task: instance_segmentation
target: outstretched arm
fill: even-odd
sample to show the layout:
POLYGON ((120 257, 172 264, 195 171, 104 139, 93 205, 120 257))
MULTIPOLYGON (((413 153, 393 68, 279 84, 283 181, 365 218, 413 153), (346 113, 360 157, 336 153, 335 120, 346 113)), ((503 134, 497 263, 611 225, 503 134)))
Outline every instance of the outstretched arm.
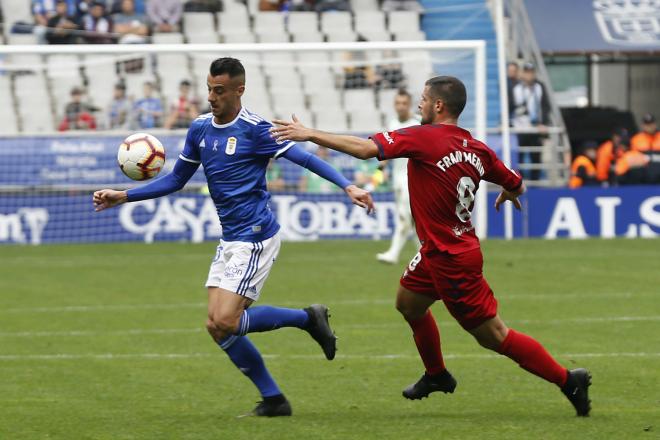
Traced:
POLYGON ((160 197, 182 189, 198 168, 199 164, 178 159, 172 172, 145 185, 125 191, 118 191, 110 189, 105 189, 95 192, 93 196, 93 201, 96 212, 125 203, 130 202, 160 197))
POLYGON ((339 172, 330 165, 316 156, 302 149, 301 147, 295 145, 283 153, 282 156, 299 165, 342 188, 351 199, 353 203, 366 209, 369 213, 374 211, 374 204, 369 192, 359 188, 354 185, 339 172))
POLYGON ((322 146, 347 154, 360 159, 366 159, 377 157, 379 152, 377 145, 371 140, 348 135, 339 135, 325 132, 303 126, 294 114, 291 121, 275 120, 272 122, 278 126, 270 129, 271 135, 278 141, 310 141, 322 146))

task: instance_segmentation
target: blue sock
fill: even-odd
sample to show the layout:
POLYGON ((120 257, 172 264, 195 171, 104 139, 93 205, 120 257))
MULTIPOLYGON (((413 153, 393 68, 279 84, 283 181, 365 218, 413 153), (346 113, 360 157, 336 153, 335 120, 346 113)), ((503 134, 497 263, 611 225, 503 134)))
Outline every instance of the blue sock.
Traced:
POLYGON ((236 367, 252 381, 264 398, 282 394, 279 388, 268 371, 258 350, 247 337, 232 335, 225 338, 218 344, 227 354, 236 367))
POLYGON ((269 306, 252 307, 244 311, 240 321, 239 330, 237 334, 242 335, 253 332, 262 332, 274 330, 283 327, 292 327, 303 328, 307 325, 309 318, 306 311, 299 309, 295 309, 281 308, 269 306))

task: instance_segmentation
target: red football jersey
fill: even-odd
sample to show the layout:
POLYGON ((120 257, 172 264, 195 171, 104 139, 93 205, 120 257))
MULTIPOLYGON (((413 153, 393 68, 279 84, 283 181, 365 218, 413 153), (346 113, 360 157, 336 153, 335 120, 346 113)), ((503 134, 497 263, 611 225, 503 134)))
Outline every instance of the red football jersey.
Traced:
POLYGON ((479 242, 470 219, 474 198, 481 179, 500 185, 508 190, 514 190, 522 186, 522 178, 503 164, 492 150, 483 143, 473 138, 468 131, 454 125, 428 124, 375 134, 371 138, 379 147, 379 159, 384 160, 404 157, 408 158, 408 181, 411 209, 416 225, 417 234, 425 250, 437 249, 452 254, 459 254, 479 247, 479 242))

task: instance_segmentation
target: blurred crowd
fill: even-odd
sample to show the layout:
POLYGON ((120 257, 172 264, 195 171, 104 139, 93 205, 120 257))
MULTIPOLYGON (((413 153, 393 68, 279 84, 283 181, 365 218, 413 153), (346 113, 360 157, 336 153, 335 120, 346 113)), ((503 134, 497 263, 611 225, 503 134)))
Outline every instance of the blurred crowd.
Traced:
MULTIPOLYGON (((351 5, 349 0, 260 0, 258 8, 262 11, 309 11, 324 12, 336 10, 343 11, 351 11, 351 5)), ((422 12, 423 8, 417 0, 382 0, 380 3, 380 9, 386 12, 400 10, 406 10, 422 12)))
MULTIPOLYGON (((92 44, 133 43, 148 43, 151 33, 180 32, 183 12, 207 12, 214 13, 223 11, 225 7, 222 0, 32 0, 33 23, 13 23, 12 33, 36 33, 41 43, 58 44, 69 44, 88 43, 92 44)), ((261 0, 258 7, 262 11, 351 11, 350 0, 261 0)), ((409 10, 421 12, 423 8, 417 0, 382 0, 379 7, 384 11, 409 10)))
POLYGON ((183 11, 195 7, 199 3, 216 3, 221 6, 220 0, 214 2, 193 0, 183 3, 178 0, 32 0, 33 23, 19 23, 14 25, 12 31, 18 33, 36 33, 40 38, 40 42, 52 44, 76 44, 80 43, 101 44, 126 43, 146 43, 151 32, 174 32, 179 31, 183 11))
POLYGON ((617 127, 612 133, 609 139, 600 145, 594 141, 585 142, 580 151, 573 160, 571 171, 570 187, 623 185, 638 184, 660 184, 660 134, 658 130, 656 118, 653 114, 645 114, 642 118, 639 132, 631 136, 627 129, 617 127))
POLYGON ((156 85, 151 82, 144 82, 141 98, 129 98, 126 93, 126 85, 120 81, 114 87, 113 99, 106 109, 96 108, 87 102, 86 93, 83 88, 75 87, 71 90, 70 102, 66 104, 63 117, 58 127, 59 131, 78 130, 94 130, 98 128, 136 130, 156 128, 177 129, 186 129, 200 113, 205 112, 208 108, 200 109, 201 104, 191 91, 192 83, 188 80, 182 80, 179 85, 179 94, 170 103, 164 104, 156 91, 156 85), (98 121, 99 114, 102 119, 98 121))

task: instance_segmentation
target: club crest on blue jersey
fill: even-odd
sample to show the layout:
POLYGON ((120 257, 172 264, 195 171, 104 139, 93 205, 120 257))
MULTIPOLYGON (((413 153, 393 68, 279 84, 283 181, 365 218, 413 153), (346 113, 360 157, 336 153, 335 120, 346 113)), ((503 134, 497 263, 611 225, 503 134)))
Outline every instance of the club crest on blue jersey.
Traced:
POLYGON ((237 138, 232 136, 227 139, 226 148, 225 147, 225 152, 227 155, 231 155, 235 154, 237 143, 237 138))

